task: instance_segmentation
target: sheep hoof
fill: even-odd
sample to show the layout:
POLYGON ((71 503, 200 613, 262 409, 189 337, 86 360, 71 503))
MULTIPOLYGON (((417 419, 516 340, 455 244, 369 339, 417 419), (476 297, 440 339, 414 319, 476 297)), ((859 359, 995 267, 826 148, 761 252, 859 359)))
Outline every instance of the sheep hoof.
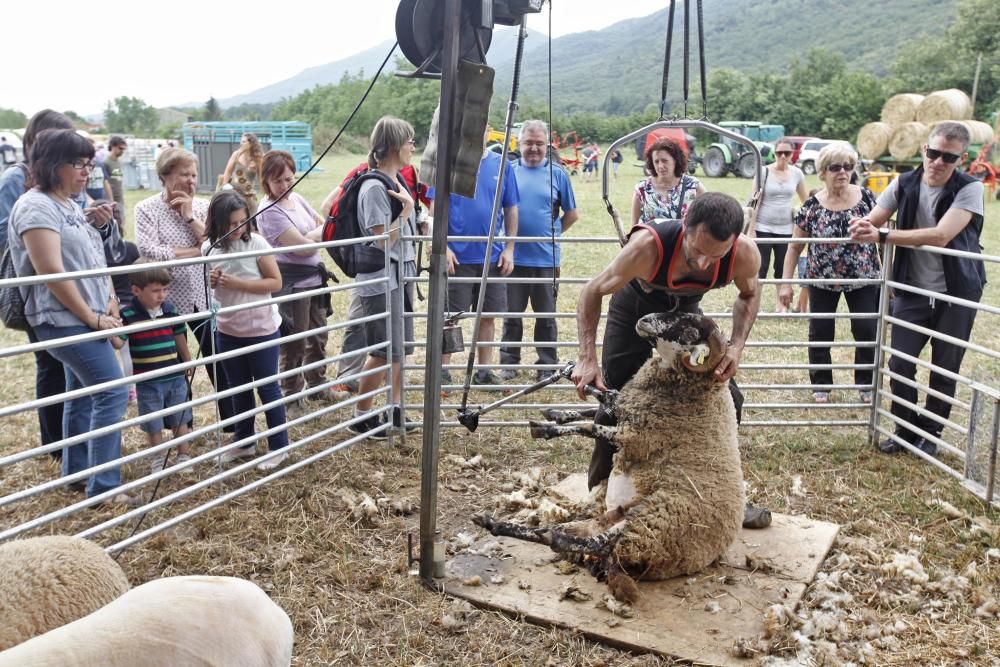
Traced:
POLYGON ((640 596, 638 587, 634 579, 622 570, 619 566, 613 565, 608 569, 607 580, 607 585, 613 597, 620 602, 625 602, 629 604, 635 604, 638 600, 640 596))
POLYGON ((742 527, 749 529, 761 529, 769 527, 772 521, 772 516, 770 510, 747 503, 745 507, 744 517, 742 527))
POLYGON ((542 422, 533 420, 529 420, 529 424, 530 434, 532 438, 537 439, 541 438, 546 439, 552 439, 558 435, 552 427, 555 426, 550 422, 542 422))

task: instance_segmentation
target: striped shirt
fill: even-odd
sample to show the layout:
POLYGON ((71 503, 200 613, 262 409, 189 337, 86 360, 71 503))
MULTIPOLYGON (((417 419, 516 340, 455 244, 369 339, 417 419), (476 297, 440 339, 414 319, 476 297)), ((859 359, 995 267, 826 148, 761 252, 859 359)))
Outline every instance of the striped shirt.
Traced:
MULTIPOLYGON (((175 337, 185 335, 187 328, 186 323, 179 323, 173 326, 166 325, 121 336, 129 341, 129 351, 133 364, 133 376, 139 374, 175 365, 180 362, 175 337)), ((180 314, 170 302, 163 302, 160 315, 153 317, 134 296, 129 303, 121 309, 120 315, 126 325, 137 324, 162 318, 176 317, 180 314)), ((146 380, 146 382, 159 382, 179 377, 183 374, 177 373, 146 380)))

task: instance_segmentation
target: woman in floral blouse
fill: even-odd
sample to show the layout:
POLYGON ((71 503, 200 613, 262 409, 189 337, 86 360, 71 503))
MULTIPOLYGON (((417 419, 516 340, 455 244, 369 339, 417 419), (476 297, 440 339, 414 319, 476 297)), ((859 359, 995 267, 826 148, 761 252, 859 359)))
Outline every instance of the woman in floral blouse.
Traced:
POLYGON ((699 180, 687 174, 687 156, 678 143, 671 139, 665 137, 658 140, 648 147, 645 153, 645 169, 652 175, 636 185, 632 203, 631 216, 633 226, 640 223, 645 223, 657 218, 674 219, 682 219, 693 197, 705 193, 704 187, 699 180))
MULTIPOLYGON (((807 199, 794 216, 793 238, 849 238, 848 224, 852 218, 863 217, 874 208, 876 201, 872 192, 849 183, 859 156, 848 144, 836 143, 823 148, 818 157, 818 174, 826 187, 807 199)), ((827 244, 809 244, 805 279, 878 279, 882 269, 876 244, 831 243, 827 244)), ((835 313, 842 293, 852 314, 878 313, 879 286, 875 284, 830 284, 809 285, 811 311, 815 313, 835 313)), ((875 351, 873 346, 855 347, 854 364, 865 368, 855 368, 855 384, 864 385, 859 391, 862 402, 870 402, 875 351)), ((813 395, 817 404, 830 401, 830 391, 822 387, 833 384, 831 368, 810 370, 810 381, 816 388, 813 395)), ((851 330, 856 343, 870 343, 876 339, 877 320, 872 318, 851 318, 851 330)), ((832 342, 835 332, 835 319, 831 318, 810 319, 809 342, 832 342)), ((792 280, 804 243, 791 243, 784 262, 783 279, 792 280)), ((830 347, 809 347, 809 365, 832 364, 830 347)), ((792 300, 792 284, 782 284, 779 291, 779 300, 786 309, 792 300)))
MULTIPOLYGON (((156 162, 157 173, 163 185, 161 192, 138 203, 135 208, 136 244, 142 256, 157 261, 197 257, 201 257, 201 245, 205 237, 205 221, 208 209, 208 201, 194 197, 198 180, 198 160, 194 153, 178 148, 168 148, 161 153, 156 162)), ((189 327, 195 333, 203 358, 218 350, 209 319, 204 265, 189 265, 172 268, 169 298, 180 314, 203 313, 205 318, 188 322, 189 327)), ((204 366, 217 391, 227 388, 223 378, 217 378, 212 363, 204 366)), ((220 414, 224 420, 233 414, 231 397, 219 401, 220 414)), ((225 430, 232 433, 234 426, 227 426, 225 430)), ((219 363, 217 372, 222 376, 222 369, 219 363)))

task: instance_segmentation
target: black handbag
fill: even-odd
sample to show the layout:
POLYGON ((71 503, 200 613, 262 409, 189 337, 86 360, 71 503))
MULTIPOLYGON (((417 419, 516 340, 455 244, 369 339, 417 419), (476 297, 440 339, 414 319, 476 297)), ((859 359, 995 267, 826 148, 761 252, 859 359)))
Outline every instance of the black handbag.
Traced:
MULTIPOLYGON (((20 288, 16 284, 0 289, 0 319, 6 328, 23 331, 29 330, 30 326, 25 315, 25 300, 20 288)), ((0 279, 5 280, 18 278, 15 268, 10 247, 6 248, 0 261, 0 279)))

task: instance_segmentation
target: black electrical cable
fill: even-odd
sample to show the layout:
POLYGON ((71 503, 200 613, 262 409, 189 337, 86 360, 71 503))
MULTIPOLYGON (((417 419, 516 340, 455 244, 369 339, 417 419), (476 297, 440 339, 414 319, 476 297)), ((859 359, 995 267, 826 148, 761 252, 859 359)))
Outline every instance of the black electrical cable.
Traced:
MULTIPOLYGON (((229 237, 254 221, 259 214, 274 206, 297 186, 319 163, 329 152, 349 125, 368 97, 378 79, 398 46, 398 41, 392 46, 378 69, 372 78, 368 87, 338 132, 321 154, 299 178, 283 193, 263 209, 251 215, 238 226, 226 233, 210 246, 209 251, 217 247, 229 237)), ((142 524, 148 512, 144 512, 137 520, 127 539, 134 536, 142 524)), ((210 291, 208 271, 204 272, 204 285, 206 296, 210 301, 210 291)), ((155 484, 148 504, 154 501, 163 478, 159 478, 155 484)), ((169 456, 174 448, 169 448, 165 457, 163 469, 167 467, 169 456)), ((124 548, 114 555, 116 561, 128 548, 124 548)), ((212 349, 210 354, 214 356, 216 351, 212 349)), ((199 347, 199 355, 203 355, 199 347)), ((208 322, 201 325, 208 326, 208 322)), ((189 379, 189 393, 191 383, 189 379)))
POLYGON ((661 89, 660 120, 664 120, 665 116, 667 101, 667 93, 670 65, 672 45, 673 28, 675 8, 675 2, 671 1, 669 5, 668 14, 668 22, 664 60, 661 89))
POLYGON ((689 61, 690 57, 689 53, 690 27, 690 0, 684 0, 684 42, 683 65, 683 109, 684 117, 688 117, 689 81, 689 61))
POLYGON ((705 53, 704 25, 703 14, 703 0, 697 0, 697 16, 698 22, 699 44, 700 70, 701 85, 702 105, 702 117, 707 120, 708 116, 707 105, 707 83, 705 53))
POLYGON ((550 226, 550 246, 552 253, 552 267, 553 271, 552 282, 552 290, 554 302, 558 297, 558 288, 557 275, 559 267, 555 257, 557 253, 555 236, 558 217, 553 198, 553 165, 552 144, 551 138, 554 125, 552 102, 552 0, 550 0, 548 16, 548 38, 547 42, 548 52, 548 103, 549 139, 547 149, 551 219, 550 226))
POLYGON ((212 244, 209 249, 216 248, 233 234, 240 233, 242 229, 256 220, 257 216, 274 206, 297 186, 306 176, 310 174, 319 163, 328 153, 339 139, 363 104, 366 100, 384 69, 398 46, 398 42, 394 42, 382 63, 372 78, 368 87, 338 132, 321 154, 310 166, 306 171, 301 174, 289 188, 263 209, 251 215, 212 244))

